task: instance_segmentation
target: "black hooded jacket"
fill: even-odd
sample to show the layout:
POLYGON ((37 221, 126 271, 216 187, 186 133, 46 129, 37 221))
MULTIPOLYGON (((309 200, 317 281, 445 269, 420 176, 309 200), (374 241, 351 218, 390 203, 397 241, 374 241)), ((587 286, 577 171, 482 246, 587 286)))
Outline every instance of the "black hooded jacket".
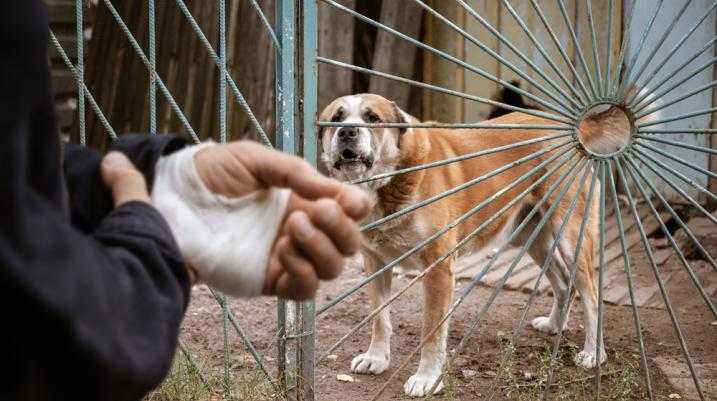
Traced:
MULTIPOLYGON (((99 171, 100 154, 74 146, 67 146, 64 166, 55 120, 47 58, 48 32, 47 13, 40 0, 2 0, 0 6, 0 365, 0 400, 137 400, 158 384, 170 368, 180 325, 188 300, 189 282, 179 252, 166 223, 154 208, 145 203, 131 202, 113 210, 110 194, 102 184, 99 171)), ((184 146, 184 141, 174 136, 128 136, 116 141, 114 148, 128 155, 151 183, 155 163, 160 156, 184 146)))

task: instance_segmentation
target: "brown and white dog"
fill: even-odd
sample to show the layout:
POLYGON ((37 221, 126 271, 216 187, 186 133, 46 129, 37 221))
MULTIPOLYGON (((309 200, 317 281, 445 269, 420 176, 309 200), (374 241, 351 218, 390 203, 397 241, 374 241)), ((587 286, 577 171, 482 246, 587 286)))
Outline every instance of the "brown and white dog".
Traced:
MULTIPOLYGON (((383 128, 326 127, 320 134, 322 150, 321 160, 331 177, 349 181, 557 133, 544 130, 489 129, 383 128)), ((584 349, 575 356, 576 363, 588 369, 607 359, 603 346, 600 357, 596 357, 597 310, 598 306, 595 275, 597 244, 597 195, 591 205, 586 205, 588 188, 578 188, 579 178, 568 191, 528 252, 538 265, 542 265, 557 235, 573 196, 577 193, 578 202, 557 247, 551 269, 546 273, 555 295, 550 316, 534 318, 531 325, 537 330, 554 333, 558 330, 560 310, 574 298, 568 292, 568 283, 581 222, 586 209, 590 214, 578 262, 576 285, 584 309, 585 329, 584 349)), ((367 232, 362 252, 365 274, 372 273, 450 223, 487 198, 517 181, 519 177, 554 154, 550 153, 518 165, 493 177, 367 232)), ((438 167, 421 170, 361 184, 373 199, 373 211, 367 221, 373 221, 461 184, 556 143, 549 140, 438 167)), ((323 121, 354 123, 418 123, 417 119, 407 114, 390 101, 378 95, 362 94, 338 98, 325 108, 319 118, 323 121)), ((553 163, 542 171, 524 181, 402 263, 405 268, 424 269, 453 248, 458 242, 542 176, 553 163)), ((437 326, 451 305, 454 289, 453 258, 448 258, 423 277, 423 332, 427 333, 437 326)), ((428 341, 422 349, 418 369, 403 386, 409 396, 425 396, 440 375, 445 364, 448 321, 428 341)), ((567 167, 568 163, 540 184, 518 203, 480 233, 471 245, 480 249, 496 239, 506 241, 507 237, 567 167)), ((355 357, 350 365, 353 373, 380 374, 389 367, 392 329, 388 307, 373 322, 371 344, 366 352, 355 357)), ((372 308, 378 307, 391 296, 391 272, 388 271, 368 285, 372 308)), ((555 125, 551 121, 521 113, 511 113, 489 121, 496 123, 555 125)), ((555 201, 560 190, 551 195, 531 222, 533 226, 555 201)), ((522 246, 531 230, 527 229, 513 242, 522 246)))

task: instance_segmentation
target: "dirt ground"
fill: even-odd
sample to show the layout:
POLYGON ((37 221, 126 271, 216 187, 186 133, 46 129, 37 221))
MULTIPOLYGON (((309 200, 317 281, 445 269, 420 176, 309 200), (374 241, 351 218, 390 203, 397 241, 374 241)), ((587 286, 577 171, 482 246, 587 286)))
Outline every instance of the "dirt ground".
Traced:
MULTIPOLYGON (((503 290, 467 347, 457 358, 444 393, 436 399, 459 400, 487 399, 495 383, 495 400, 540 400, 542 382, 548 369, 553 337, 525 328, 515 348, 515 355, 501 371, 499 365, 509 347, 506 338, 512 335, 529 294, 503 290)), ((367 349, 370 339, 370 325, 365 326, 334 352, 336 359, 320 362, 316 371, 316 392, 318 400, 369 400, 419 343, 421 332, 420 316, 422 305, 420 285, 416 285, 394 303, 392 313, 394 331, 391 368, 379 376, 353 375, 349 368, 351 359, 367 349), (337 381, 337 374, 351 374, 353 382, 337 381)), ((603 367, 601 400, 648 400, 635 329, 632 307, 606 304, 605 309, 605 338, 609 361, 603 367)), ((661 275, 670 270, 678 270, 667 284, 667 290, 694 362, 700 364, 717 364, 717 323, 678 260, 674 255, 661 269, 661 275)), ((206 288, 197 287, 185 321, 182 337, 207 376, 216 379, 213 391, 186 398, 186 389, 181 397, 188 399, 222 399, 221 372, 224 354, 221 310, 206 288)), ((639 312, 649 363, 649 371, 656 399, 692 399, 694 395, 672 386, 653 362, 657 357, 683 364, 684 358, 668 313, 664 308, 642 308, 639 312)), ((581 305, 575 303, 566 337, 562 343, 551 400, 594 400, 594 372, 575 367, 571 360, 583 340, 581 305)), ((231 302, 231 307, 274 375, 276 367, 276 301, 267 298, 252 301, 236 300, 231 302)), ((317 356, 321 354, 369 312, 368 297, 359 291, 317 319, 317 356)), ((272 392, 263 383, 250 354, 246 352, 238 335, 230 331, 233 378, 233 399, 273 400, 272 392)), ((493 289, 479 285, 451 319, 449 349, 454 348, 470 324, 474 315, 493 289)), ((340 279, 321 288, 316 304, 322 304, 361 279, 360 268, 355 266, 347 269, 340 279)), ((636 290, 656 280, 642 250, 634 250, 632 256, 636 277, 636 290)), ((403 383, 417 366, 416 356, 407 368, 399 373, 381 399, 404 400, 403 383)), ((548 314, 552 300, 550 295, 537 296, 528 314, 528 323, 534 316, 548 314)), ((693 261, 699 277, 713 279, 716 273, 704 261, 693 261)), ((704 381, 709 400, 715 396, 715 381, 704 381)), ((394 291, 406 284, 410 279, 398 275, 394 280, 394 291)), ((455 291, 460 292, 467 283, 459 281, 455 291)), ((179 396, 160 395, 153 399, 171 399, 179 396)), ((715 302, 714 289, 708 289, 715 302)))

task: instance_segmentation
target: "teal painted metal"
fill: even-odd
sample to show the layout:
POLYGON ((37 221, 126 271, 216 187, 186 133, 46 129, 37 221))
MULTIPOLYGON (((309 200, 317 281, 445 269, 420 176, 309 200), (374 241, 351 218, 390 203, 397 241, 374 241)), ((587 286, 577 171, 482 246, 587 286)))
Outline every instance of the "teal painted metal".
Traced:
MULTIPOLYGON (((690 72, 685 68, 715 45, 716 36, 670 74, 683 74, 676 80, 665 78, 648 88, 664 65, 688 40, 717 7, 717 2, 694 18, 695 22, 649 75, 646 63, 637 63, 642 49, 651 50, 644 57, 652 61, 662 44, 653 42, 649 33, 662 24, 656 22, 661 7, 679 10, 667 26, 673 29, 692 0, 684 0, 679 9, 660 0, 634 47, 624 39, 615 67, 611 62, 612 42, 608 42, 607 62, 602 69, 599 57, 596 22, 590 0, 586 0, 593 66, 590 70, 563 0, 557 2, 582 70, 577 70, 536 0, 529 0, 573 76, 563 73, 508 0, 501 2, 561 80, 547 79, 532 61, 463 0, 455 0, 468 13, 538 73, 555 92, 548 91, 500 54, 496 53, 463 28, 419 0, 413 0, 433 17, 440 20, 473 44, 487 51, 493 58, 534 85, 528 90, 516 90, 544 107, 548 112, 515 108, 490 99, 318 56, 318 1, 322 2, 437 56, 511 89, 515 87, 449 54, 421 42, 332 0, 278 0, 276 7, 276 28, 272 28, 256 0, 250 0, 277 51, 276 80, 276 145, 280 150, 301 156, 314 165, 318 156, 317 131, 346 124, 317 121, 317 65, 321 63, 470 100, 546 118, 551 124, 435 123, 403 124, 353 124, 372 128, 387 127, 476 128, 554 130, 539 138, 400 169, 353 182, 360 184, 549 141, 541 151, 534 152, 459 185, 363 226, 363 231, 372 229, 540 156, 541 162, 510 185, 485 199, 454 221, 414 245, 408 251, 315 311, 315 302, 278 302, 280 385, 274 382, 255 347, 232 313, 225 298, 212 292, 222 308, 224 327, 224 384, 227 395, 231 396, 229 329, 232 325, 278 394, 281 386, 289 400, 314 400, 315 318, 368 283, 481 210, 523 181, 530 180, 530 186, 500 209, 367 316, 321 355, 328 355, 441 262, 452 255, 519 201, 533 188, 553 175, 561 174, 531 213, 510 235, 515 238, 550 195, 560 191, 559 200, 580 175, 580 189, 591 175, 588 198, 599 197, 600 237, 598 272, 599 291, 598 333, 603 325, 602 307, 607 195, 611 195, 615 212, 647 391, 652 400, 653 392, 639 314, 634 299, 633 276, 616 188, 620 184, 627 196, 681 348, 700 397, 704 398, 688 347, 663 285, 630 191, 638 190, 713 316, 717 316, 717 310, 657 210, 658 205, 669 212, 715 271, 717 263, 663 194, 659 179, 717 226, 717 219, 692 195, 672 181, 674 177, 714 201, 717 197, 699 181, 666 163, 674 162, 708 178, 717 178, 717 174, 675 155, 674 148, 710 156, 717 154, 713 148, 663 138, 661 134, 717 134, 717 129, 688 127, 677 129, 656 128, 657 124, 675 122, 714 113, 717 107, 693 109, 651 121, 634 122, 636 132, 626 151, 612 157, 593 154, 574 136, 581 115, 596 101, 618 103, 639 119, 714 89, 717 81, 703 82, 697 88, 687 88, 677 96, 655 105, 655 100, 674 91, 717 63, 717 57, 690 72), (551 99, 545 100, 533 93, 536 89, 551 99), (622 75, 627 49, 632 51, 622 75), (651 194, 661 202, 653 205, 651 194), (617 181, 612 168, 617 168, 617 181)), ((216 53, 182 0, 175 1, 219 70, 219 141, 228 141, 226 89, 230 89, 264 142, 270 143, 226 67, 226 0, 218 0, 219 39, 216 53)), ((191 135, 196 135, 156 71, 156 0, 148 0, 149 56, 145 55, 110 0, 102 0, 150 73, 150 132, 156 132, 156 90, 160 90, 191 135)), ((50 38, 77 81, 80 98, 80 141, 84 142, 84 104, 86 100, 112 138, 117 136, 84 83, 82 0, 76 0, 77 65, 72 64, 53 33, 50 38)), ((451 361, 469 340, 528 247, 559 203, 555 201, 542 218, 498 285, 470 323, 451 361)), ((505 250, 506 244, 474 278, 441 321, 449 318, 505 250)), ((552 261, 547 258, 512 338, 517 339, 543 275, 552 261)), ((208 381, 182 342, 178 347, 208 388, 208 381)), ((378 395, 409 362, 410 357, 396 368, 378 395)), ((548 395, 553 374, 552 362, 544 393, 548 395)), ((577 194, 568 208, 568 216, 577 207, 577 194)), ((580 224, 579 252, 587 217, 580 224)), ((598 367, 595 390, 600 397, 600 371, 598 367)), ((565 218, 556 238, 561 238, 569 218, 565 218)), ((613 0, 609 2, 608 26, 612 20, 613 0)), ((572 264, 570 284, 573 288, 576 263, 572 264)), ((659 43, 670 36, 669 30, 659 35, 659 43)), ((560 345, 560 334, 555 341, 553 354, 560 345)), ((629 13, 628 37, 634 13, 629 13)), ((442 325, 425 328, 429 333, 442 325)), ((554 240, 551 256, 559 241, 554 240)))
MULTIPOLYGON (((277 50, 276 81, 276 147, 281 151, 292 154, 297 154, 295 135, 297 125, 296 82, 295 66, 296 58, 296 0, 281 0, 276 3, 276 29, 279 46, 277 50)), ((300 303, 280 298, 277 305, 278 320, 278 367, 279 375, 287 400, 294 401, 299 401, 299 391, 298 352, 297 343, 294 339, 297 334, 301 332, 300 303)))
MULTIPOLYGON (((304 159, 312 165, 316 165, 318 156, 317 149, 318 140, 317 133, 319 128, 316 124, 318 101, 318 64, 316 60, 318 49, 318 13, 317 0, 303 0, 303 5, 301 22, 302 28, 302 52, 301 75, 303 134, 302 155, 304 159)), ((300 352, 300 364, 299 369, 301 381, 299 399, 303 401, 313 401, 315 397, 315 349, 316 343, 315 300, 311 299, 303 302, 301 308, 301 333, 306 334, 298 339, 300 352)))

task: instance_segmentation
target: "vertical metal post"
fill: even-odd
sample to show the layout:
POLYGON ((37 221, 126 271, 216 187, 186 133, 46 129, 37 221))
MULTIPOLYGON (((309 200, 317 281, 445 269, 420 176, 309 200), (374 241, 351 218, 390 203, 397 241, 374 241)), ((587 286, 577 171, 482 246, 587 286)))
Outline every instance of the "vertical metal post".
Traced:
MULTIPOLYGON (((302 27, 301 42, 303 57, 301 64, 301 88, 304 99, 301 103, 303 123, 303 141, 302 154, 305 160, 315 166, 317 159, 317 128, 318 66, 316 59, 318 48, 318 0, 300 0, 303 4, 302 12, 299 22, 302 27)), ((315 340, 315 301, 311 299, 302 303, 301 317, 302 335, 299 341, 300 349, 300 399, 304 401, 313 401, 315 397, 314 390, 315 340)))
MULTIPOLYGON (((277 4, 277 33, 279 44, 277 59, 276 105, 277 121, 276 147, 287 153, 300 154, 312 164, 316 164, 316 142, 317 70, 316 60, 317 46, 317 0, 279 0, 277 4), (298 134, 303 131, 303 136, 298 134)), ((278 308, 279 354, 279 374, 286 391, 287 400, 306 401, 314 401, 314 348, 315 344, 314 327, 315 305, 313 300, 302 302, 279 300, 278 308)))
MULTIPOLYGON (((279 44, 277 51, 276 78, 276 148, 287 153, 296 154, 296 150, 294 138, 295 128, 295 119, 297 111, 295 96, 296 28, 295 21, 296 15, 295 0, 278 0, 276 4, 276 28, 279 44)), ((297 314, 299 307, 296 302, 280 299, 277 306, 278 320, 278 369, 279 379, 286 392, 286 399, 290 401, 298 401, 297 374, 297 351, 295 339, 300 330, 297 318, 297 314)))

